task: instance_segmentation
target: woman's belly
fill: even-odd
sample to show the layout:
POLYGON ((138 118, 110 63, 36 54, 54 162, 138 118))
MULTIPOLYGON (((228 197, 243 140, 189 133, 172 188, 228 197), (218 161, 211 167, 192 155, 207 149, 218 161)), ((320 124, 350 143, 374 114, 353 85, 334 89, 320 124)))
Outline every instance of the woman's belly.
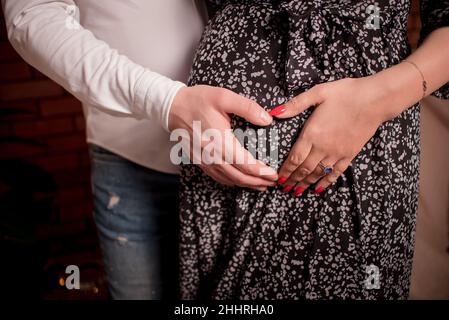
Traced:
MULTIPOLYGON (((285 64, 286 40, 284 33, 286 26, 282 15, 274 15, 269 9, 264 9, 259 6, 243 5, 229 5, 217 14, 207 27, 197 51, 190 77, 189 85, 204 84, 226 88, 253 100, 268 110, 272 109, 286 102, 293 96, 285 88, 285 75, 284 68, 285 64)), ((263 139, 259 137, 257 142, 261 148, 269 148, 266 153, 253 154, 263 161, 277 167, 287 153, 298 134, 303 123, 310 113, 306 112, 294 118, 285 120, 275 120, 271 126, 262 128, 257 128, 235 115, 232 119, 232 125, 234 129, 242 129, 247 136, 257 136, 256 130, 262 130, 266 132, 263 139), (277 143, 282 140, 282 144, 277 143)), ((254 148, 249 148, 247 139, 243 144, 248 149, 254 152, 254 148)))

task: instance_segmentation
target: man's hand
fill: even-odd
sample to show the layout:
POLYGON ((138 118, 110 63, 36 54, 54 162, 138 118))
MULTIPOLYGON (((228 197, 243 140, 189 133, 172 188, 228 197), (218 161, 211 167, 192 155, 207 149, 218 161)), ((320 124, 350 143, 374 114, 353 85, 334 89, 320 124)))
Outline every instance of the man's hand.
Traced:
MULTIPOLYGON (((198 86, 182 88, 176 96, 172 104, 169 117, 169 130, 182 129, 187 131, 191 139, 193 138, 193 121, 200 121, 202 130, 213 129, 219 130, 223 138, 222 145, 223 150, 220 154, 221 162, 208 165, 204 163, 199 165, 205 173, 220 183, 230 186, 241 186, 263 191, 269 186, 274 186, 278 178, 276 171, 259 161, 254 159, 250 153, 244 149, 234 136, 230 137, 224 132, 231 129, 230 122, 230 114, 235 114, 256 125, 263 126, 269 125, 273 119, 264 109, 255 102, 226 89, 208 86, 200 85, 198 86), (228 154, 232 154, 232 162, 226 161, 228 154), (246 159, 243 163, 239 159, 246 159)), ((201 152, 206 145, 206 141, 201 142, 201 152)))

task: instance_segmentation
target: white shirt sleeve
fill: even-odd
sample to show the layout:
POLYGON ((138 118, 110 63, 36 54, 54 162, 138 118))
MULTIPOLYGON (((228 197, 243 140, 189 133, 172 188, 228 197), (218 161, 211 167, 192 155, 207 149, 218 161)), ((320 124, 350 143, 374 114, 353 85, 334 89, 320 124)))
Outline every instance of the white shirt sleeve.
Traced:
POLYGON ((62 86, 84 103, 100 108, 109 113, 124 116, 130 116, 138 118, 149 118, 157 121, 168 131, 168 115, 171 104, 178 90, 183 87, 183 83, 172 80, 135 63, 112 48, 106 43, 96 38, 93 33, 74 23, 73 18, 68 8, 76 4, 71 0, 52 1, 48 0, 2 0, 9 40, 17 51, 27 62, 62 86))

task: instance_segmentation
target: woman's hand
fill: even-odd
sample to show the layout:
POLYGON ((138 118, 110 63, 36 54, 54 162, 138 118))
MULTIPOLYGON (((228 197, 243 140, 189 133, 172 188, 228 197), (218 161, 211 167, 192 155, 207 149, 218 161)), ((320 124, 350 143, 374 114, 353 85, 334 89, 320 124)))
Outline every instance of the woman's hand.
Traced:
POLYGON ((307 121, 298 139, 279 173, 279 183, 284 185, 284 192, 294 191, 294 195, 298 196, 311 185, 317 182, 314 192, 321 193, 339 177, 346 169, 383 122, 396 116, 387 105, 386 92, 382 91, 383 86, 375 76, 355 79, 350 78, 318 85, 306 92, 296 97, 284 105, 272 110, 271 114, 279 118, 287 118, 297 115, 312 106, 316 107, 311 116, 307 121), (325 175, 323 167, 333 167, 332 173, 325 175))

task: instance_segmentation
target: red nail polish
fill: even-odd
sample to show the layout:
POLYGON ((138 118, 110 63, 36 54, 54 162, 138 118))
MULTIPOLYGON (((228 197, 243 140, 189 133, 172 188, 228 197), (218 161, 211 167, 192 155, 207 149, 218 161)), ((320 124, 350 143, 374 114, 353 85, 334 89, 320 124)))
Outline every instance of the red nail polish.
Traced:
POLYGON ((280 105, 282 106, 279 106, 271 110, 269 113, 271 116, 277 116, 283 114, 287 109, 284 105, 280 105))
POLYGON ((315 189, 315 193, 319 194, 325 191, 326 190, 322 187, 319 187, 315 189))
POLYGON ((290 192, 292 190, 293 186, 289 185, 287 185, 287 187, 286 185, 282 191, 286 193, 290 192))
POLYGON ((294 196, 298 196, 302 194, 305 190, 306 189, 300 186, 299 186, 295 189, 294 196))
POLYGON ((287 180, 287 178, 282 176, 280 176, 278 180, 278 184, 284 184, 287 180))

